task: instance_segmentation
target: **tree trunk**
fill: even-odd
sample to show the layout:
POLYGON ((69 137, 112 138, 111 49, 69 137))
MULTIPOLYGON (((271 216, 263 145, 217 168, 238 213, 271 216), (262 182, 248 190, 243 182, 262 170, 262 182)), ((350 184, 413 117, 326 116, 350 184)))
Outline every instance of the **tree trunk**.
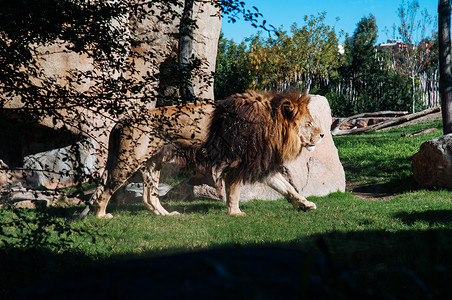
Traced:
POLYGON ((179 35, 180 33, 179 42, 179 71, 181 72, 180 93, 183 103, 194 102, 195 98, 194 92, 193 81, 191 74, 192 65, 193 45, 193 33, 195 26, 193 18, 193 14, 194 0, 185 0, 183 13, 180 24, 179 35))
POLYGON ((311 81, 311 76, 307 76, 306 80, 305 91, 303 91, 307 94, 309 94, 312 80, 311 81))
POLYGON ((451 13, 451 6, 449 0, 439 0, 438 12, 439 14, 438 20, 439 44, 439 54, 440 76, 440 91, 443 125, 444 134, 452 133, 452 83, 451 44, 450 33, 451 19, 450 21, 451 13))
POLYGON ((415 91, 416 93, 415 86, 415 77, 413 73, 411 77, 412 81, 412 113, 415 113, 415 102, 416 98, 415 91))

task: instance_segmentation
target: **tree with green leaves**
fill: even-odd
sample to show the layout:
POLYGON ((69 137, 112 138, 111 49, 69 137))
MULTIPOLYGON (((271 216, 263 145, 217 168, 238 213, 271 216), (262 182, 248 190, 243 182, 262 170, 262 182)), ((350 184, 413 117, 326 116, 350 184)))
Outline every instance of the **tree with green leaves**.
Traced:
POLYGON ((338 68, 341 63, 338 44, 338 37, 334 29, 324 23, 326 12, 322 12, 317 15, 305 16, 304 19, 305 25, 297 29, 297 23, 293 24, 291 28, 293 49, 292 52, 296 68, 294 71, 302 76, 298 80, 303 79, 305 92, 309 93, 314 78, 327 78, 331 76, 334 71, 338 68))
POLYGON ((305 24, 300 28, 295 22, 291 27, 290 35, 281 29, 277 31, 277 38, 272 37, 265 39, 258 35, 251 39, 249 55, 250 63, 250 69, 254 76, 253 87, 261 89, 283 89, 295 85, 301 87, 307 92, 310 91, 313 81, 327 78, 332 75, 341 63, 338 45, 338 37, 334 29, 324 23, 326 13, 322 12, 317 15, 305 16, 304 19, 305 24))
POLYGON ((333 101, 333 107, 339 111, 343 115, 349 115, 366 112, 371 112, 381 110, 406 110, 410 100, 408 83, 406 79, 400 76, 392 68, 392 54, 391 50, 382 48, 378 49, 376 45, 378 34, 378 29, 375 18, 372 14, 367 17, 363 17, 357 25, 353 35, 347 38, 344 49, 344 66, 338 71, 340 72, 339 83, 343 85, 347 86, 347 90, 339 97, 339 101, 333 101))
POLYGON ((367 17, 363 17, 357 25, 357 26, 352 37, 346 40, 345 47, 345 67, 348 68, 354 78, 361 76, 368 73, 368 70, 378 68, 380 67, 376 65, 376 44, 378 36, 378 29, 375 18, 372 14, 367 17))
POLYGON ((245 92, 251 81, 247 63, 247 52, 246 45, 243 41, 238 45, 232 40, 225 39, 222 32, 219 39, 217 56, 216 61, 215 79, 214 84, 215 99, 223 99, 230 95, 237 93, 245 92))

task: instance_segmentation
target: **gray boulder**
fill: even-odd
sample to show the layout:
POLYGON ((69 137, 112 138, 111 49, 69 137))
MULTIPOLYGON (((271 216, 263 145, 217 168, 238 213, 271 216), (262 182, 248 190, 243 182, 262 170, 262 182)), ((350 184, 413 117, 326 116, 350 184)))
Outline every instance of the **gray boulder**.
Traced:
POLYGON ((424 187, 429 187, 452 188, 452 134, 447 134, 427 141, 422 144, 419 151, 412 157, 412 168, 415 181, 420 185, 424 187))

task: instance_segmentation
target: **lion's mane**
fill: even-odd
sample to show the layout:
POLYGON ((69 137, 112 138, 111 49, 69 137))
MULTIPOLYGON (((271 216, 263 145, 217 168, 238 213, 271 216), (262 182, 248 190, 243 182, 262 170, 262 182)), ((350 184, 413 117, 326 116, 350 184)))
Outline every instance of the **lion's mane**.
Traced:
POLYGON ((300 91, 292 91, 284 93, 259 93, 252 91, 244 94, 236 94, 217 102, 212 118, 207 139, 202 148, 202 155, 208 166, 214 168, 221 174, 229 174, 244 182, 253 182, 261 180, 270 174, 277 171, 284 162, 294 159, 301 151, 301 145, 295 120, 299 120, 304 114, 308 113, 307 106, 309 99, 307 95, 300 96, 300 91))

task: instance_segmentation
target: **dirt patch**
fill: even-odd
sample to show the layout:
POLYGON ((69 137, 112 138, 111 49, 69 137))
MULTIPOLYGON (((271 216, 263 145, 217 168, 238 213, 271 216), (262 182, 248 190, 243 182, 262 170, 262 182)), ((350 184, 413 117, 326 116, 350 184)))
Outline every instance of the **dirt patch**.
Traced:
POLYGON ((385 200, 394 198, 399 192, 394 191, 387 183, 380 183, 382 184, 359 185, 352 184, 346 186, 346 191, 350 192, 356 196, 362 199, 371 200, 385 200))

